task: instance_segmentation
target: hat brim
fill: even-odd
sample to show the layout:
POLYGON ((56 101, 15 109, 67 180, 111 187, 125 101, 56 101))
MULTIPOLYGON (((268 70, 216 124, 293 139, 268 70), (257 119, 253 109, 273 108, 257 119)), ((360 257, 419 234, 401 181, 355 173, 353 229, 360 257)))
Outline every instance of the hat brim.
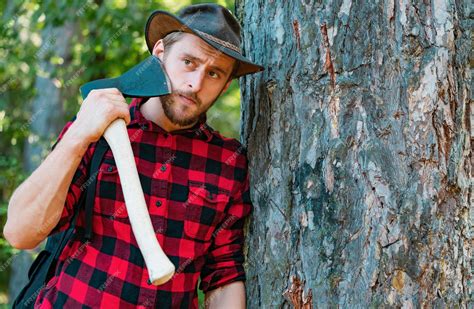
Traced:
POLYGON ((217 43, 203 36, 186 25, 180 18, 165 11, 158 10, 152 13, 148 19, 145 30, 145 37, 147 46, 150 53, 152 54, 154 46, 158 40, 164 38, 167 34, 178 31, 193 34, 197 36, 216 49, 229 56, 237 60, 239 64, 234 77, 240 77, 247 74, 257 73, 264 70, 263 67, 254 63, 239 53, 231 49, 217 43))

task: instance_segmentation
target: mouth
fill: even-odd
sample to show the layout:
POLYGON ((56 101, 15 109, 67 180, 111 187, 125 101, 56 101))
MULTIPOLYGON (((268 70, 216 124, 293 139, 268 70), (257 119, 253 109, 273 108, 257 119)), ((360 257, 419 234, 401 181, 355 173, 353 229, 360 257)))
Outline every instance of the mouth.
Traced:
POLYGON ((179 95, 180 99, 185 103, 188 105, 196 105, 196 102, 190 98, 182 95, 179 95))

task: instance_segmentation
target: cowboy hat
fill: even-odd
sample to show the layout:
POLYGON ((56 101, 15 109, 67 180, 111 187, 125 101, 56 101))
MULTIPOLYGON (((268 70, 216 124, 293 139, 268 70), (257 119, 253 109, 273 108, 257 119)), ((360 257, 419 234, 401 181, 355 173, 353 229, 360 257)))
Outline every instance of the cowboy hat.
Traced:
POLYGON ((237 20, 229 10, 220 5, 208 3, 187 6, 178 12, 177 16, 161 10, 154 11, 148 19, 145 30, 145 36, 148 49, 152 54, 155 43, 170 33, 178 31, 193 34, 197 36, 216 49, 229 56, 237 60, 239 65, 233 77, 239 77, 244 75, 263 71, 263 67, 254 63, 249 59, 243 56, 240 47, 240 26, 237 20))

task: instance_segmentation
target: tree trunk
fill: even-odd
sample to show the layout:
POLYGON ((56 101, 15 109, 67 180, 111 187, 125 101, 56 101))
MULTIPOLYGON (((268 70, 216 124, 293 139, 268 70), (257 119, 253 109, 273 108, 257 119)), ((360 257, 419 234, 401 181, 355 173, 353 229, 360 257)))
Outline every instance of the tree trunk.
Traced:
POLYGON ((473 194, 472 184, 473 141, 470 106, 469 33, 470 26, 468 1, 376 1, 275 1, 238 0, 235 8, 243 26, 243 53, 266 68, 265 72, 241 78, 242 104, 242 140, 248 149, 254 211, 247 230, 247 295, 249 308, 313 308, 422 307, 427 308, 472 307, 472 210, 473 194))
MULTIPOLYGON (((31 116, 29 122, 23 125, 22 129, 29 130, 30 134, 25 146, 24 157, 24 161, 25 170, 28 175, 32 173, 42 161, 44 157, 50 150, 49 146, 50 142, 56 138, 64 122, 63 103, 66 97, 67 92, 71 90, 68 87, 60 88, 58 84, 57 78, 54 74, 55 66, 50 63, 51 54, 65 59, 63 65, 69 65, 71 49, 71 39, 74 33, 75 23, 67 23, 58 27, 47 26, 42 33, 42 45, 36 54, 36 58, 39 63, 40 68, 40 72, 36 79, 35 86, 37 94, 31 106, 31 116)), ((27 272, 32 261, 32 253, 41 249, 37 247, 37 250, 29 251, 22 251, 13 259, 11 267, 12 271, 9 284, 9 301, 13 301, 27 282, 27 272)))
POLYGON ((65 60, 64 67, 69 65, 71 49, 71 39, 75 30, 75 23, 67 23, 61 26, 55 28, 49 26, 43 30, 42 35, 43 42, 36 55, 40 68, 39 74, 36 78, 35 86, 37 94, 31 107, 32 113, 29 123, 30 127, 30 136, 29 140, 26 144, 24 155, 25 170, 29 175, 34 171, 44 158, 45 155, 50 151, 49 146, 50 142, 56 138, 60 131, 64 122, 64 118, 63 103, 69 90, 66 83, 62 89, 57 76, 54 76, 56 66, 50 63, 50 59, 52 54, 65 60))

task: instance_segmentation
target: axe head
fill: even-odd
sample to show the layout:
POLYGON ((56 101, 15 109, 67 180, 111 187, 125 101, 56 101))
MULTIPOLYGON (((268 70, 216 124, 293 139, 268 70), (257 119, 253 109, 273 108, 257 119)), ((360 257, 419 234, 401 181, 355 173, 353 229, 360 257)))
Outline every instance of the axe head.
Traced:
POLYGON ((156 56, 152 55, 146 59, 130 69, 120 76, 115 78, 101 79, 89 82, 80 87, 82 98, 85 99, 91 90, 109 88, 118 88, 125 97, 153 97, 165 95, 171 93, 171 85, 159 59, 156 56))

